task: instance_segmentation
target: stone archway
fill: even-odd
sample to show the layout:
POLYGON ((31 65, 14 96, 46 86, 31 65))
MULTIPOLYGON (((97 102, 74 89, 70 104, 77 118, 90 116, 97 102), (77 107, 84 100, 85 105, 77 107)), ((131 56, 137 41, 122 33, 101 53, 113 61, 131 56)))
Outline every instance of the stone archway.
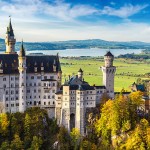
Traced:
POLYGON ((70 130, 71 132, 72 128, 75 128, 75 114, 73 112, 70 116, 70 130))

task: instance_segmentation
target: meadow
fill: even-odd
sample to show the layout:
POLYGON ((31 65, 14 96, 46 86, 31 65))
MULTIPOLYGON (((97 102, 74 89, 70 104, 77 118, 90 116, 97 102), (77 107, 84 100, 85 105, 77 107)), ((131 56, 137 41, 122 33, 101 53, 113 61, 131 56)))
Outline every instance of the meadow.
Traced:
MULTIPOLYGON (((85 57, 87 58, 82 57, 84 58, 78 57, 79 58, 71 57, 69 58, 61 58, 60 60, 63 73, 62 79, 63 83, 65 79, 68 79, 68 76, 71 75, 76 75, 79 69, 80 69, 81 67, 84 72, 84 80, 88 82, 91 85, 103 85, 102 81, 103 75, 102 77, 102 72, 100 68, 100 67, 104 65, 104 62, 103 57, 91 58, 85 57)), ((138 79, 143 77, 145 73, 149 73, 150 71, 150 64, 146 63, 143 60, 139 61, 128 59, 115 58, 114 62, 114 66, 116 66, 115 81, 115 91, 120 91, 124 88, 126 91, 130 91, 130 85, 138 79)))

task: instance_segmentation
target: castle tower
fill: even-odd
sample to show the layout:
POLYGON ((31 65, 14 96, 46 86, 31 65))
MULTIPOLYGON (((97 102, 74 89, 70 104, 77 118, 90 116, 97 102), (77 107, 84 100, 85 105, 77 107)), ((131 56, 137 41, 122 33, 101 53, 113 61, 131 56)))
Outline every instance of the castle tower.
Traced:
POLYGON ((58 88, 62 87, 61 86, 62 78, 62 72, 59 60, 59 56, 57 52, 57 62, 59 63, 58 68, 58 88))
POLYGON ((11 22, 11 17, 10 20, 9 24, 7 28, 6 37, 5 39, 6 49, 5 53, 9 54, 13 54, 17 52, 15 52, 15 47, 16 39, 15 39, 13 30, 11 22))
POLYGON ((83 78, 83 70, 80 68, 78 72, 78 77, 82 82, 83 78))
POLYGON ((70 133, 70 92, 69 87, 70 89, 69 84, 68 86, 67 84, 63 86, 63 98, 62 103, 61 118, 61 123, 64 127, 65 125, 65 127, 70 133))
POLYGON ((26 109, 26 60, 25 51, 23 45, 23 41, 20 49, 19 58, 18 56, 19 61, 19 65, 18 70, 19 68, 19 75, 20 73, 19 78, 19 112, 24 112, 26 109))
POLYGON ((85 115, 84 100, 84 91, 81 86, 80 84, 79 87, 77 91, 76 92, 77 97, 76 102, 76 112, 75 117, 76 115, 75 123, 75 127, 78 128, 82 136, 83 134, 84 136, 85 121, 85 115))
POLYGON ((105 65, 103 67, 102 65, 103 79, 103 83, 106 87, 107 92, 112 99, 114 96, 114 77, 116 69, 115 65, 114 67, 113 64, 114 56, 112 55, 110 51, 104 56, 105 65))

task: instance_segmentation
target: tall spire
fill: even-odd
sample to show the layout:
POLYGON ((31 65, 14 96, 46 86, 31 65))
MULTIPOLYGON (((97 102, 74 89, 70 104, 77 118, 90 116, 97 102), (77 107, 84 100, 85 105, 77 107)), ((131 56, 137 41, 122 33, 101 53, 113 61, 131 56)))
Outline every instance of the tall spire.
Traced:
POLYGON ((22 41, 20 51, 19 56, 21 57, 25 57, 25 50, 23 44, 23 39, 22 41))
POLYGON ((15 51, 15 47, 16 39, 15 39, 13 30, 11 22, 11 18, 10 17, 8 28, 7 26, 6 38, 5 39, 6 49, 5 53, 8 54, 15 54, 16 52, 15 51))
POLYGON ((14 36, 14 34, 11 22, 11 17, 9 15, 10 19, 9 24, 7 28, 7 33, 11 34, 10 35, 10 36, 14 36))

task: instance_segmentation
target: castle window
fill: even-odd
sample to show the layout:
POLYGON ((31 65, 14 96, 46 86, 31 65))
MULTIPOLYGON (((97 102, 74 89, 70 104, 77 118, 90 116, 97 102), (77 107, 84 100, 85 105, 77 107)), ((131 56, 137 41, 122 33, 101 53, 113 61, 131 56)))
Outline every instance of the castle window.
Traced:
POLYGON ((88 106, 88 103, 87 104, 88 106))
POLYGON ((55 83, 53 83, 53 86, 55 86, 55 83))
POLYGON ((36 83, 34 83, 34 86, 36 86, 36 83))
POLYGON ((16 103, 16 106, 19 106, 19 103, 16 103))
POLYGON ((34 96, 34 99, 36 99, 36 96, 34 96))
POLYGON ((44 76, 44 79, 47 79, 47 76, 44 76))
POLYGON ((92 91, 89 92, 92 93, 92 91))
POLYGON ((45 94, 43 98, 46 99, 46 95, 45 94))
POLYGON ((27 90, 27 93, 30 93, 30 90, 27 90))
POLYGON ((91 98, 92 100, 92 97, 91 98))
POLYGON ((41 103, 41 101, 39 101, 39 106, 41 103))
POLYGON ((46 86, 46 83, 44 83, 44 86, 46 86))
POLYGON ((55 104, 54 100, 53 102, 53 106, 55 104))
POLYGON ((31 76, 31 79, 34 79, 34 76, 31 76))
POLYGON ((13 79, 15 78, 11 77, 11 81, 15 80, 13 79))
POLYGON ((3 78, 3 81, 6 81, 6 78, 3 78))
POLYGON ((14 104, 11 104, 11 107, 14 107, 14 104))
POLYGON ((31 86, 32 86, 32 83, 28 84, 31 86))
POLYGON ((11 94, 14 94, 14 91, 11 91, 11 94))
POLYGON ((8 91, 6 91, 6 96, 8 93, 8 91))
POLYGON ((16 97, 16 100, 18 100, 18 97, 16 97))
POLYGON ((50 79, 54 79, 54 76, 50 76, 50 79))
POLYGON ((37 76, 37 79, 41 79, 41 76, 37 76))
POLYGON ((87 98, 88 100, 88 97, 87 98))
POLYGON ((53 94, 52 98, 54 99, 55 97, 53 94))
POLYGON ((49 94, 48 99, 50 99, 50 95, 49 94))
POLYGON ((6 104, 6 107, 8 107, 8 104, 6 104))
POLYGON ((30 100, 30 105, 32 105, 32 102, 30 100))
POLYGON ((34 89, 34 93, 36 93, 36 89, 34 89))
POLYGON ((39 94, 41 91, 41 89, 38 89, 39 94))
POLYGON ((44 102, 44 105, 46 105, 46 102, 44 102))
POLYGON ((6 85, 4 83, 3 88, 6 88, 6 85))
POLYGON ((50 102, 48 102, 48 105, 50 105, 50 102))
POLYGON ((38 83, 38 86, 41 86, 41 83, 38 83))
POLYGON ((15 77, 15 80, 19 80, 19 77, 15 77))
POLYGON ((40 99, 40 96, 39 97, 40 99))
POLYGON ((6 101, 8 101, 8 97, 6 97, 6 101))

